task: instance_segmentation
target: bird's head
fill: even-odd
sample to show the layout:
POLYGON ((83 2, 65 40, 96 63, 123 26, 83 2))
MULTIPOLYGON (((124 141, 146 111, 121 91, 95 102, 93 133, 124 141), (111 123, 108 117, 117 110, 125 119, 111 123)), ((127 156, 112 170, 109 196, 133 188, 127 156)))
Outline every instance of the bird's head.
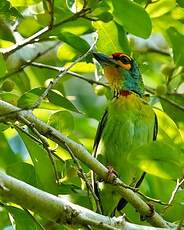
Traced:
POLYGON ((142 97, 144 93, 144 87, 141 74, 140 73, 138 66, 135 61, 134 59, 123 53, 115 53, 111 55, 113 56, 107 56, 101 53, 93 53, 93 55, 97 61, 101 64, 104 70, 104 74, 107 79, 110 86, 116 93, 120 94, 124 92, 134 92, 142 97))

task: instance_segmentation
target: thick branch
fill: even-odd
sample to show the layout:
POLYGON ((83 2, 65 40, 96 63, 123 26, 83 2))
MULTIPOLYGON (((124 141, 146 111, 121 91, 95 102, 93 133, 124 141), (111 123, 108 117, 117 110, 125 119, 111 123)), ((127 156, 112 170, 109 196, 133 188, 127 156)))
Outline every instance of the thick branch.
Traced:
MULTIPOLYGON (((22 111, 21 109, 1 100, 0 101, 0 113, 2 114, 0 117, 0 121, 6 121, 15 119, 21 121, 21 117, 26 119, 33 124, 36 129, 43 135, 49 138, 54 141, 58 144, 62 146, 66 144, 70 148, 77 158, 81 160, 85 164, 97 174, 97 175, 105 180, 108 173, 108 169, 96 159, 85 149, 83 145, 79 144, 72 140, 68 138, 55 129, 45 123, 37 118, 29 111, 22 111)), ((113 178, 114 186, 118 191, 142 216, 146 216, 149 223, 154 226, 159 227, 169 227, 170 225, 156 212, 153 213, 149 206, 134 192, 125 185, 117 178, 113 178)))
POLYGON ((34 187, 12 177, 0 172, 0 195, 4 201, 13 202, 20 205, 24 208, 29 209, 45 217, 50 220, 60 224, 83 226, 85 227, 90 226, 96 229, 119 230, 117 229, 132 230, 160 230, 164 228, 157 228, 145 226, 140 226, 126 222, 123 218, 111 218, 96 213, 90 210, 74 204, 46 192, 40 190, 34 187))

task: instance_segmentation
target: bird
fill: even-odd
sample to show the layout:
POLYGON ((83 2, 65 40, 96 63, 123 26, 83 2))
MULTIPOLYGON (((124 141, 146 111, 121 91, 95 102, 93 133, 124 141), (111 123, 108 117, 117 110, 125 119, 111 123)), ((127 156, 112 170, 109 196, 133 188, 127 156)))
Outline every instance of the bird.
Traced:
MULTIPOLYGON (((143 180, 146 173, 141 171, 138 167, 132 165, 128 158, 130 153, 140 146, 144 145, 156 140, 158 129, 158 124, 156 115, 153 109, 145 99, 145 92, 143 80, 140 71, 136 62, 133 58, 124 53, 120 52, 113 53, 110 57, 102 53, 93 52, 94 57, 102 67, 104 72, 104 76, 106 79, 113 94, 112 98, 108 104, 99 123, 94 141, 93 152, 93 156, 106 166, 109 168, 109 173, 115 172, 122 181, 133 187, 139 187, 143 180)), ((128 202, 116 191, 115 187, 110 186, 108 183, 97 181, 96 175, 94 173, 93 182, 93 187, 95 192, 99 199, 101 211, 104 215, 113 216, 117 211, 121 211, 128 202)))

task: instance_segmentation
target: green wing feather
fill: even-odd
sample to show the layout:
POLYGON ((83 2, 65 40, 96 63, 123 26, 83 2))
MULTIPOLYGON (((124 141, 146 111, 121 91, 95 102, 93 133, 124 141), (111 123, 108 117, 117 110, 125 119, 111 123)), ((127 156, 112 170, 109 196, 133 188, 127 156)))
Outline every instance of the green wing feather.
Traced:
MULTIPOLYGON (((158 120, 156 114, 155 115, 155 119, 154 128, 153 137, 153 141, 156 141, 158 132, 158 120)), ((117 206, 117 210, 120 211, 125 207, 128 202, 123 198, 121 198, 117 206)), ((143 172, 140 178, 137 182, 135 186, 135 188, 139 188, 145 177, 146 174, 147 173, 143 172)))

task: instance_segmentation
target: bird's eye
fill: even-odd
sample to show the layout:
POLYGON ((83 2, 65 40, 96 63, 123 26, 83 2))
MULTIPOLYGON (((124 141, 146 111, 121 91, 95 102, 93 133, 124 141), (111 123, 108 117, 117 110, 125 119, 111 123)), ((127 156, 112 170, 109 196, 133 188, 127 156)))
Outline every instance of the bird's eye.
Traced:
POLYGON ((124 56, 122 56, 121 55, 120 60, 123 64, 130 64, 131 62, 131 61, 128 57, 124 56))

